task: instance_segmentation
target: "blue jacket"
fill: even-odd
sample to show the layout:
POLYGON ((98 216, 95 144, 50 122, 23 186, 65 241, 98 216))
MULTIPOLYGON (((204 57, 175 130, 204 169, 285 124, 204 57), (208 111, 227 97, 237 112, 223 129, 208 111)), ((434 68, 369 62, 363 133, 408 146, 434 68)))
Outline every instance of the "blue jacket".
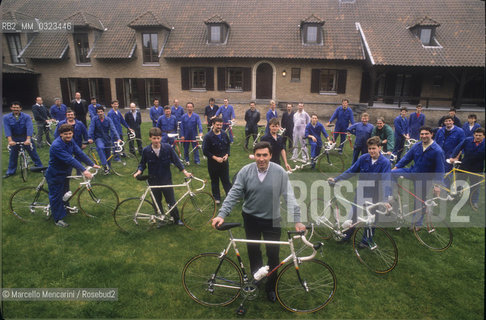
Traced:
POLYGON ((154 151, 151 144, 143 149, 142 156, 138 169, 143 172, 148 165, 149 180, 147 181, 152 185, 161 184, 172 184, 170 165, 172 162, 180 171, 184 171, 184 167, 174 150, 168 143, 161 143, 161 147, 159 155, 158 157, 154 151))
POLYGON ((209 162, 217 163, 217 161, 211 158, 213 156, 222 157, 227 154, 230 155, 230 141, 228 136, 223 130, 220 135, 216 135, 212 130, 208 132, 204 138, 202 147, 203 153, 207 158, 209 162))
POLYGON ((160 128, 162 132, 163 142, 167 142, 168 140, 168 133, 176 133, 177 131, 177 120, 175 116, 173 114, 169 117, 165 117, 167 116, 164 115, 160 116, 157 122, 156 127, 160 128))
POLYGON ((88 107, 88 112, 90 116, 90 119, 93 120, 97 115, 96 107, 101 106, 101 105, 97 103, 96 105, 90 104, 88 107))
POLYGON ((49 111, 46 106, 36 104, 32 106, 32 111, 34 118, 35 121, 38 122, 44 122, 50 118, 51 118, 50 112, 49 111))
POLYGON ((371 136, 374 126, 368 122, 365 126, 362 122, 358 122, 348 127, 347 131, 356 136, 354 144, 354 148, 360 149, 363 147, 367 146, 367 141, 371 136))
POLYGON ((375 181, 375 190, 371 193, 376 193, 376 187, 381 186, 381 199, 376 199, 373 201, 386 201, 388 197, 392 194, 391 181, 391 164, 389 159, 382 155, 380 155, 376 162, 373 165, 370 154, 364 154, 358 158, 358 160, 348 169, 334 179, 336 181, 348 179, 356 173, 359 173, 359 177, 358 181, 364 180, 375 181))
MULTIPOLYGON (((328 135, 323 125, 319 122, 317 122, 315 127, 311 125, 313 124, 312 123, 308 123, 305 129, 305 133, 304 138, 308 138, 309 134, 310 135, 314 136, 317 140, 316 144, 321 145, 322 145, 321 132, 328 139, 328 135)), ((312 143, 312 141, 309 137, 309 142, 312 143)))
POLYGON ((476 122, 472 128, 473 129, 470 129, 469 122, 466 121, 463 125, 462 128, 464 132, 466 138, 468 137, 472 137, 474 136, 474 132, 476 129, 482 127, 476 122))
POLYGON ((330 122, 331 122, 336 119, 337 119, 335 127, 335 132, 345 132, 349 125, 349 123, 354 124, 354 118, 353 113, 350 107, 348 107, 345 109, 341 106, 339 106, 335 111, 331 117, 329 121, 330 122))
POLYGON ((152 106, 149 111, 149 116, 153 123, 153 127, 155 127, 160 116, 164 115, 164 108, 161 106, 160 105, 157 109, 155 106, 152 106))
POLYGON ((55 119, 59 121, 65 120, 66 118, 66 114, 67 108, 65 104, 61 104, 61 106, 59 107, 55 104, 50 107, 50 113, 53 119, 55 119))
POLYGON ((88 132, 88 138, 94 140, 99 138, 104 139, 105 143, 109 143, 113 140, 117 140, 120 139, 112 120, 108 117, 105 117, 103 123, 98 116, 91 120, 88 132))
POLYGON ((442 149, 435 141, 423 152, 422 141, 420 141, 413 146, 403 157, 396 165, 397 168, 402 168, 404 167, 413 160, 414 162, 410 169, 410 172, 415 173, 440 173, 440 179, 441 181, 445 170, 444 165, 445 160, 444 153, 442 149))
POLYGON ((227 126, 230 120, 235 119, 235 113, 233 107, 234 106, 228 105, 226 108, 225 105, 221 105, 223 106, 220 106, 215 115, 216 116, 222 115, 223 125, 224 127, 227 126))
MULTIPOLYGON (((85 126, 81 121, 75 120, 74 131, 73 139, 77 145, 81 148, 83 141, 87 141, 88 139, 88 134, 87 130, 85 126)), ((54 135, 55 138, 59 137, 58 129, 59 129, 61 125, 67 123, 67 122, 68 121, 64 120, 59 122, 56 128, 54 135)))
POLYGON ((127 123, 124 118, 124 117, 120 111, 116 112, 113 109, 108 112, 107 117, 111 118, 116 129, 120 137, 123 136, 122 125, 126 128, 129 129, 129 127, 127 123))
POLYGON ((485 140, 478 144, 474 143, 474 137, 468 137, 457 145, 457 147, 452 151, 451 157, 455 157, 462 151, 463 156, 462 163, 460 168, 467 171, 478 172, 483 172, 484 168, 485 154, 485 140))
POLYGON ((408 134, 409 130, 408 124, 409 120, 405 117, 406 118, 402 118, 399 114, 394 120, 395 134, 395 140, 401 139, 405 139, 403 135, 408 134))
POLYGON ((181 121, 183 115, 185 114, 184 109, 183 107, 179 105, 177 109, 175 106, 172 106, 171 109, 171 114, 175 116, 177 121, 181 121))
POLYGON ((185 140, 193 140, 195 139, 197 134, 203 132, 202 125, 200 118, 198 114, 194 113, 190 116, 187 113, 182 116, 181 120, 180 131, 182 132, 179 134, 185 138, 185 140))
POLYGON ((46 178, 51 181, 61 181, 66 178, 66 176, 70 175, 73 167, 81 171, 86 170, 79 160, 91 166, 93 165, 93 163, 77 144, 72 141, 66 143, 58 136, 53 142, 49 150, 50 157, 49 160, 49 165, 46 174, 46 178))
POLYGON ((4 115, 3 120, 5 136, 8 137, 12 137, 12 140, 16 142, 22 142, 26 140, 27 136, 32 137, 33 133, 33 128, 32 121, 31 117, 27 114, 20 112, 20 113, 17 121, 13 113, 11 113, 4 115))
POLYGON ((460 128, 455 125, 446 139, 445 135, 446 131, 446 127, 442 127, 437 133, 435 137, 435 140, 439 146, 443 149, 446 159, 450 158, 456 146, 460 144, 465 138, 464 131, 460 128))
POLYGON ((274 114, 270 108, 269 110, 266 114, 267 126, 270 119, 274 118, 278 118, 278 114, 276 109, 275 108, 275 112, 274 114))
POLYGON ((419 140, 420 136, 420 128, 425 125, 425 116, 422 112, 417 118, 417 113, 415 112, 411 114, 410 115, 408 120, 409 134, 411 139, 419 140))

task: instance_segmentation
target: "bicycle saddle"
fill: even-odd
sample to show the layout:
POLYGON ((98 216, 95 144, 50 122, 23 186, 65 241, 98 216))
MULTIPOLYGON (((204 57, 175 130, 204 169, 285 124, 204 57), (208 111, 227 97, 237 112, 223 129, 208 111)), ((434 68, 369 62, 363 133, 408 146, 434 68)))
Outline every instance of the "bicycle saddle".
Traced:
POLYGON ((33 172, 43 172, 49 167, 33 167, 29 168, 30 171, 33 172))

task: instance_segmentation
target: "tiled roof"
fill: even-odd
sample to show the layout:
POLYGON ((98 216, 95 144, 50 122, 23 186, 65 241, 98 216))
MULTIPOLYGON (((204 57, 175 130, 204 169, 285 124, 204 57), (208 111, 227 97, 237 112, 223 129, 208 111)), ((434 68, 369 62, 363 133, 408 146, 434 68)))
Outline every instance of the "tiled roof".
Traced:
POLYGON ((129 22, 128 26, 132 28, 149 27, 162 27, 168 29, 170 29, 167 25, 159 21, 159 18, 151 11, 147 11, 130 22, 129 22))
POLYGON ((46 59, 62 59, 67 52, 68 48, 68 40, 65 34, 53 33, 45 33, 39 32, 20 54, 21 58, 46 59))
POLYGON ((30 21, 34 20, 34 17, 15 11, 7 11, 2 14, 2 20, 5 21, 21 22, 22 21, 30 21))
POLYGON ((440 26, 440 23, 426 16, 422 18, 421 18, 410 26, 410 28, 412 28, 416 26, 436 26, 434 27, 440 26))
MULTIPOLYGON (((338 0, 280 0, 276 1, 248 0, 136 0, 96 0, 88 1, 66 0, 53 2, 55 7, 43 0, 3 0, 2 5, 4 10, 19 12, 44 20, 61 21, 69 17, 78 25, 85 25, 102 31, 90 56, 96 58, 130 58, 135 46, 135 27, 149 26, 153 23, 170 26, 171 32, 161 57, 170 58, 263 58, 337 60, 364 60, 363 49, 369 50, 376 64, 389 65, 464 66, 484 66, 485 54, 484 17, 484 2, 477 0, 358 0, 353 3, 343 3, 338 0), (299 26, 303 21, 325 21, 323 28, 323 45, 303 45, 299 26), (225 45, 208 45, 206 21, 222 21, 228 24, 230 31, 225 45), (423 47, 419 39, 411 33, 410 27, 417 24, 436 26, 436 40, 442 46, 438 48, 423 47), (356 23, 360 24, 367 43, 363 42, 356 23)), ((56 37, 39 34, 27 49, 23 57, 41 58, 58 56, 67 42, 65 33, 56 37)))
POLYGON ((64 19, 66 22, 72 22, 75 27, 86 27, 96 29, 102 31, 105 29, 105 28, 101 21, 99 17, 83 11, 81 11, 73 14, 69 16, 64 19))
POLYGON ((320 19, 322 18, 316 17, 313 13, 312 15, 302 20, 302 23, 317 23, 321 24, 324 23, 324 20, 320 19))
POLYGON ((209 24, 214 23, 226 23, 226 21, 219 15, 215 15, 205 21, 205 23, 209 24))
POLYGON ((2 67, 2 73, 9 74, 38 74, 38 73, 30 69, 24 67, 11 65, 5 64, 3 64, 2 67))

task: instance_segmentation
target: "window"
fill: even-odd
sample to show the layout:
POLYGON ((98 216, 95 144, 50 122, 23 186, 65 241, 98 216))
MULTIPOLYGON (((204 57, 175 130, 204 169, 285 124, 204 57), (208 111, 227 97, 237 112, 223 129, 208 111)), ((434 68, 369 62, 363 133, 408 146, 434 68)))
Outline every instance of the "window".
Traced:
POLYGON ((74 35, 75 48, 76 54, 76 63, 79 64, 90 64, 90 58, 87 57, 89 52, 89 47, 88 34, 86 33, 79 33, 74 35))
POLYGON ((317 26, 308 26, 307 29, 307 43, 316 43, 317 41, 317 26))
POLYGON ((133 102, 140 108, 149 108, 152 104, 154 98, 158 98, 160 100, 160 104, 163 106, 168 104, 168 83, 167 79, 149 78, 146 79, 142 78, 115 78, 116 90, 116 94, 121 106, 127 106, 133 102))
POLYGON ((300 81, 300 73, 301 69, 299 68, 292 68, 291 71, 291 81, 298 82, 300 81))
POLYGON ((221 29, 221 25, 211 25, 210 28, 210 42, 213 43, 221 43, 222 41, 221 29))
POLYGON ((311 93, 330 94, 344 94, 346 90, 347 70, 325 69, 312 69, 311 82, 311 93))
POLYGON ((432 36, 432 29, 428 28, 422 28, 420 31, 420 39, 423 45, 428 46, 430 45, 432 36))
POLYGON ((444 76, 440 75, 437 75, 433 76, 432 82, 432 86, 437 87, 441 87, 443 84, 444 80, 444 76))
POLYGON ((160 79, 145 79, 146 89, 146 94, 147 100, 145 101, 153 102, 155 98, 160 98, 162 94, 161 85, 160 79))
POLYGON ((206 70, 202 68, 194 68, 196 69, 191 69, 191 89, 205 89, 206 87, 206 70))
POLYGON ((228 25, 223 21, 219 20, 218 22, 206 22, 207 26, 208 38, 208 44, 223 44, 227 41, 226 40, 228 32, 228 25))
POLYGON ((181 67, 181 86, 182 90, 205 91, 214 91, 214 67, 181 67))
POLYGON ((321 45, 323 44, 322 37, 322 24, 318 23, 305 23, 304 22, 302 31, 303 33, 303 43, 305 44, 316 45, 321 45))
POLYGON ((157 33, 143 33, 142 36, 142 44, 143 58, 143 62, 144 64, 157 63, 159 62, 158 53, 158 37, 157 33))
POLYGON ((20 53, 22 49, 21 43, 20 36, 19 34, 6 34, 10 53, 11 61, 14 64, 24 64, 25 62, 26 61, 22 58, 17 57, 20 53))
POLYGON ((109 105, 111 102, 111 93, 110 78, 61 78, 61 88, 64 86, 63 81, 66 81, 67 88, 67 92, 62 92, 64 101, 68 101, 73 100, 76 92, 80 92, 83 99, 89 101, 91 97, 96 97, 99 104, 105 105, 109 105))
POLYGON ((227 71, 227 76, 226 89, 233 90, 243 90, 243 70, 240 68, 228 68, 227 71))
POLYGON ((218 86, 217 90, 222 91, 251 91, 251 78, 252 73, 251 68, 241 67, 230 67, 226 68, 222 67, 217 67, 218 86))

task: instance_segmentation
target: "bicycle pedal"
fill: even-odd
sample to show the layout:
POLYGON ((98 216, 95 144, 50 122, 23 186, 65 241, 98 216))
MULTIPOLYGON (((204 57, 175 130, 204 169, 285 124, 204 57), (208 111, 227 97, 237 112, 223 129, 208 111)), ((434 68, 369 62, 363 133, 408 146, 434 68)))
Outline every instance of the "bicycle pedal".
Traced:
POLYGON ((241 305, 237 308, 236 313, 239 316, 244 316, 246 313, 246 309, 241 305))

